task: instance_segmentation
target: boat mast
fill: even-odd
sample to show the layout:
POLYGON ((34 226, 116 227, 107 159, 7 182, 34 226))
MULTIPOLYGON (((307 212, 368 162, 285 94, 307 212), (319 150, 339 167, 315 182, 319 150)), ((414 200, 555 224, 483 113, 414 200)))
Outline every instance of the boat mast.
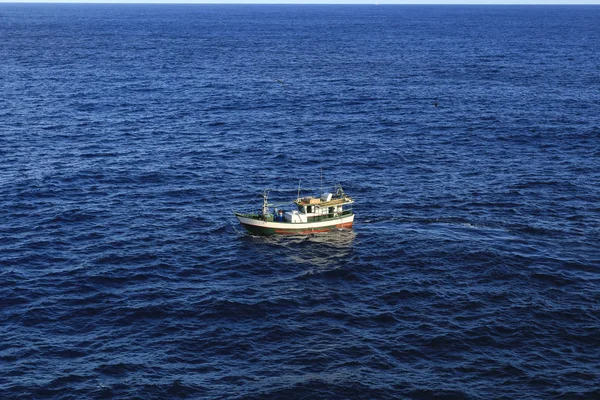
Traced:
POLYGON ((268 191, 266 188, 263 193, 263 203, 262 212, 263 218, 266 218, 266 216, 268 213, 268 191))

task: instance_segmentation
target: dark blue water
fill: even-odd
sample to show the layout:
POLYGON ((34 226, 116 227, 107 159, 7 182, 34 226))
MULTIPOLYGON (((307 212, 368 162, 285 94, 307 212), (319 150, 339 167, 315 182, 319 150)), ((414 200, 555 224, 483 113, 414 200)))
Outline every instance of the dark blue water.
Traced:
POLYGON ((600 7, 395 6, 29 5, 1 4, 0 13, 0 399, 86 398, 327 399, 599 399, 600 391, 600 7), (244 206, 265 187, 272 187, 274 201, 294 200, 299 178, 306 193, 319 188, 321 167, 325 185, 340 183, 356 200, 355 230, 311 237, 261 238, 244 234, 230 211, 244 206))

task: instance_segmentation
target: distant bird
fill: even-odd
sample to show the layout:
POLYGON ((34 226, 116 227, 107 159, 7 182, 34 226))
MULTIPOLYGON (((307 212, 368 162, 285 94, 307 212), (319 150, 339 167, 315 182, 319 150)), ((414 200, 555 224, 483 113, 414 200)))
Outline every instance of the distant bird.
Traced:
POLYGON ((275 81, 279 83, 284 87, 286 86, 285 82, 283 80, 279 79, 275 79, 275 81))
POLYGON ((435 107, 437 108, 439 105, 438 101, 436 100, 435 99, 434 106, 435 107))

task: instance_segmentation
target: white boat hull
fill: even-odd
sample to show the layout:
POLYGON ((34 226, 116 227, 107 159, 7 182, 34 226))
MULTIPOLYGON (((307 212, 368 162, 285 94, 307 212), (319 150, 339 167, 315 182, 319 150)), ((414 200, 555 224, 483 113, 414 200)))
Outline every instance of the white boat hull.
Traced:
POLYGON ((346 215, 339 217, 313 222, 301 223, 266 221, 245 216, 241 214, 236 214, 237 219, 246 229, 252 233, 263 235, 281 234, 302 235, 326 232, 337 229, 348 229, 352 228, 354 218, 354 214, 346 215))

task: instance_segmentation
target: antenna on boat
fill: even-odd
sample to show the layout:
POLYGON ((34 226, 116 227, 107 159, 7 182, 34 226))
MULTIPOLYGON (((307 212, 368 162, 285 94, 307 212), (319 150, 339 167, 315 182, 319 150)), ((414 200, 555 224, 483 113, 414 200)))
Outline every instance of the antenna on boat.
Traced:
POLYGON ((301 177, 299 180, 298 190, 298 194, 297 198, 299 201, 300 197, 300 193, 301 181, 301 177))
POLYGON ((321 177, 320 195, 324 194, 323 193, 323 169, 324 168, 320 167, 321 173, 320 179, 321 177))

